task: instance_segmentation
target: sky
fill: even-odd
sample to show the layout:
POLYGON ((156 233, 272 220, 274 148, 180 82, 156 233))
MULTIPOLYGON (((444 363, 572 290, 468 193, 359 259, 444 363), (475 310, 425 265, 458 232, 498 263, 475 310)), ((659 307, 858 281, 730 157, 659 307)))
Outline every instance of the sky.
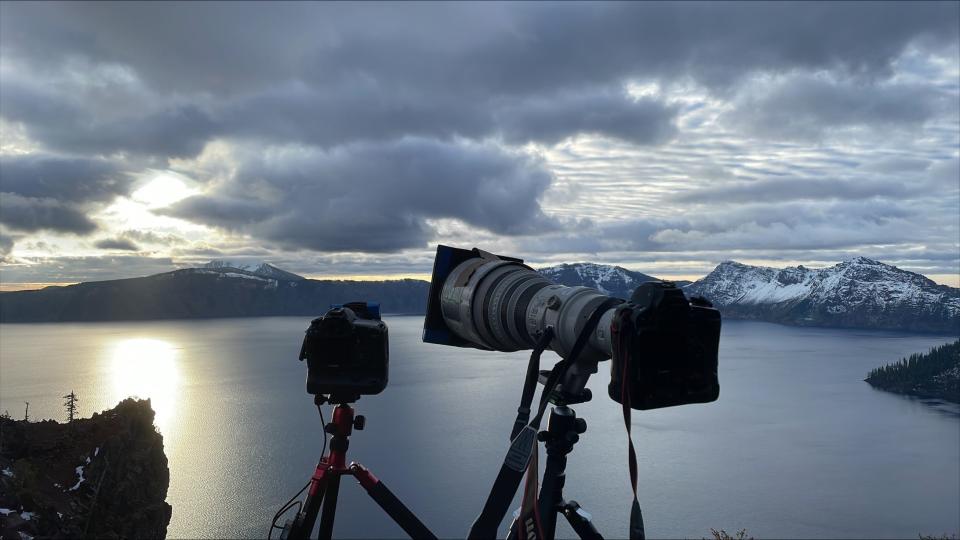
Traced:
POLYGON ((0 3, 0 281, 5 288, 147 275, 214 260, 265 261, 309 277, 427 277, 438 242, 520 257, 534 266, 580 261, 616 264, 661 277, 700 277, 724 260, 779 266, 826 266, 860 255, 880 260, 958 287, 960 281, 960 2, 808 3, 252 3, 0 3))

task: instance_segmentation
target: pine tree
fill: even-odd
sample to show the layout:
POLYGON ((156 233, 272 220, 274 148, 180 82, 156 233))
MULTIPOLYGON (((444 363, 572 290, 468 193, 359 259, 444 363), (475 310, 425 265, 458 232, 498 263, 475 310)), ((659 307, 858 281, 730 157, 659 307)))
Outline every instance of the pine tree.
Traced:
POLYGON ((67 401, 63 402, 67 412, 68 423, 72 423, 75 418, 77 410, 77 405, 78 399, 74 391, 70 391, 72 392, 62 397, 67 401))
POLYGON ((879 367, 871 371, 865 380, 873 386, 894 392, 940 398, 960 403, 960 340, 935 347, 925 354, 915 353, 894 363, 879 367))

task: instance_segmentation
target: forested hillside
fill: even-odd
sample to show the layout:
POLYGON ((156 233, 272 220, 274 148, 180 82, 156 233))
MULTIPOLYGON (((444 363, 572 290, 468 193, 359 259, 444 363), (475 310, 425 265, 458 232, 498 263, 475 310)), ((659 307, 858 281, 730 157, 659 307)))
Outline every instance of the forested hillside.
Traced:
POLYGON ((914 354, 895 363, 874 369, 865 380, 874 387, 893 392, 924 397, 933 397, 960 403, 960 340, 936 347, 924 354, 914 354))

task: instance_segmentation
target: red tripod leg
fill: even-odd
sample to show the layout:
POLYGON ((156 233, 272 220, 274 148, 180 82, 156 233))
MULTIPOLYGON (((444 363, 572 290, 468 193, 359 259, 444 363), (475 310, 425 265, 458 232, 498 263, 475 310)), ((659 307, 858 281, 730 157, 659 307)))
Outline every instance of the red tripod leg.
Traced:
POLYGON ((307 496, 303 503, 303 507, 297 515, 289 533, 285 538, 291 540, 308 540, 315 524, 317 516, 323 502, 331 474, 331 468, 323 458, 318 465, 311 479, 307 496))
POLYGON ((422 539, 436 540, 436 536, 376 477, 368 469, 357 463, 352 463, 349 468, 349 473, 356 477, 361 485, 378 505, 412 538, 417 540, 422 539))

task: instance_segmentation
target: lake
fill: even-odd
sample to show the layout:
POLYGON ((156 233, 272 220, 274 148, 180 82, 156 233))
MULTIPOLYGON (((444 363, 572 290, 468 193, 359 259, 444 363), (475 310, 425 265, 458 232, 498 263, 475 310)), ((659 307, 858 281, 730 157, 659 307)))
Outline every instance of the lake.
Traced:
MULTIPOLYGON (((633 431, 639 459, 639 490, 649 537, 708 538, 710 528, 745 529, 755 537, 899 537, 960 532, 960 417, 957 406, 876 391, 862 380, 870 369, 957 338, 870 331, 795 328, 763 323, 725 321, 720 352, 721 395, 718 402, 633 413, 633 431)), ((78 392, 82 417, 113 406, 128 394, 152 398, 172 475, 167 499, 174 509, 167 536, 199 538, 264 537, 274 512, 310 478, 322 446, 321 422, 304 384, 306 367, 296 359, 308 318, 268 318, 112 323, 0 325, 0 408, 19 418, 29 400, 31 418, 64 418, 60 395, 78 392)), ((355 408, 368 419, 366 430, 353 433, 348 458, 370 467, 439 537, 463 537, 482 506, 506 450, 526 367, 527 353, 493 353, 420 343, 421 317, 388 317, 391 349, 390 384, 383 394, 361 398, 355 408)), ((619 405, 606 398, 608 362, 591 381, 595 400, 573 407, 590 426, 569 458, 565 495, 580 502, 606 537, 625 537, 629 510, 625 433, 619 405)), ((400 537, 404 535, 353 481, 343 481, 334 534, 339 537, 400 537)), ((561 518, 557 536, 572 536, 572 531, 561 518)), ((542 363, 545 369, 558 357, 547 352, 542 363)))

